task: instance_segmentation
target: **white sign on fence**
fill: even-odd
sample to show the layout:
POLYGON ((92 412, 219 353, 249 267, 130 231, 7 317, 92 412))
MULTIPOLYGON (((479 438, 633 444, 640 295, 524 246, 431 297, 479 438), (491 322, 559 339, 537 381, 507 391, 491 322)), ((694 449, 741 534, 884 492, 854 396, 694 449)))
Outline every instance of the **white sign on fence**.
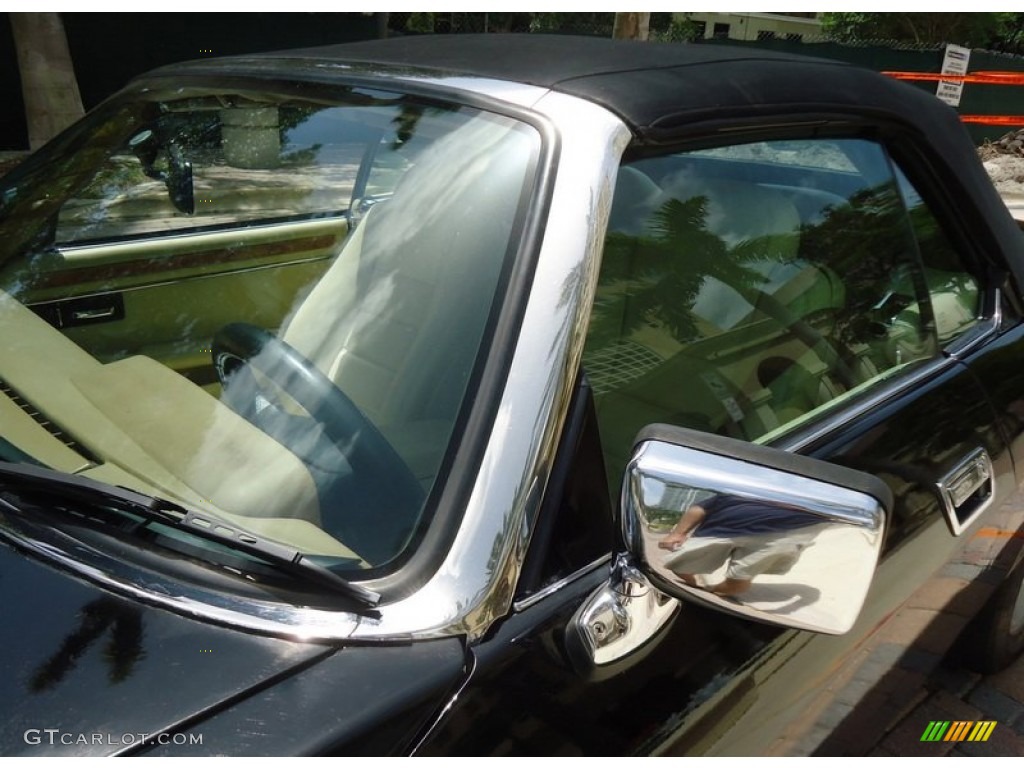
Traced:
MULTIPOLYGON (((946 75, 950 74, 963 75, 967 73, 971 49, 956 45, 947 44, 940 74, 946 75)), ((962 81, 949 81, 939 80, 936 94, 939 99, 954 107, 959 107, 964 86, 962 81)))

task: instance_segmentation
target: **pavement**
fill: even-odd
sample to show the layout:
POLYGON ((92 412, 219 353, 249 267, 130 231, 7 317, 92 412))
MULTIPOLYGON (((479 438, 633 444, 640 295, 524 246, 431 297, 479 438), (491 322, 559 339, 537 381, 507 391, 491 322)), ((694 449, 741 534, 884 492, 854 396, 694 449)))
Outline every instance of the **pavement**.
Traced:
MULTIPOLYGON (((1024 756, 1024 654, 1008 668, 993 675, 983 675, 969 671, 952 658, 948 658, 927 679, 904 716, 881 740, 869 755, 876 756, 934 757, 939 756, 1024 756), (995 721, 996 725, 987 741, 950 741, 924 742, 920 739, 930 721, 995 721)), ((904 658, 900 666, 913 666, 913 658, 904 658)))
MULTIPOLYGON (((956 556, 939 567, 932 579, 900 601, 900 608, 879 618, 877 629, 827 670, 828 682, 806 703, 802 718, 793 719, 779 735, 772 753, 781 756, 806 755, 835 756, 915 756, 976 755, 1024 756, 1024 659, 1019 658, 1006 671, 988 676, 972 672, 963 663, 978 660, 982 651, 964 631, 982 603, 990 598, 1018 554, 1017 537, 1024 511, 1024 485, 1003 506, 990 512, 989 523, 964 540, 956 556), (957 741, 953 725, 944 734, 950 741, 921 741, 930 722, 996 722, 986 741, 957 741)), ((911 542, 910 561, 921 561, 942 542, 944 531, 935 526, 911 542)), ((900 579, 900 573, 885 571, 888 559, 876 573, 876 587, 900 579)))
POLYGON ((864 650, 863 660, 853 659, 846 669, 835 671, 839 687, 864 688, 851 717, 843 718, 822 742, 819 754, 924 757, 951 756, 1024 756, 1024 653, 1002 672, 985 675, 971 670, 967 662, 979 652, 962 630, 1005 577, 1005 570, 1015 558, 1018 548, 1004 546, 1005 537, 988 535, 995 531, 1019 531, 1024 503, 1024 484, 1001 508, 990 513, 989 526, 975 532, 957 555, 923 589, 919 589, 864 650), (995 725, 986 741, 955 740, 955 722, 995 721, 995 725), (950 722, 949 740, 921 741, 932 721, 950 722), (1003 568, 989 567, 998 561, 1003 568))
MULTIPOLYGON (((901 623, 925 621, 924 632, 905 627, 918 638, 911 648, 909 643, 886 643, 876 649, 878 655, 890 657, 891 672, 875 693, 872 704, 881 708, 891 701, 900 713, 888 720, 870 755, 882 756, 1024 756, 1024 653, 1002 672, 984 675, 973 671, 964 663, 974 651, 968 638, 949 646, 950 639, 957 634, 962 622, 973 616, 979 600, 988 599, 985 582, 993 587, 1001 583, 1003 573, 983 567, 992 560, 1000 537, 983 536, 984 529, 971 538, 957 560, 946 565, 937 579, 911 601, 912 610, 900 618, 901 623), (995 721, 995 727, 986 741, 922 741, 922 736, 931 721, 995 721)), ((1020 511, 1024 506, 1024 484, 990 520, 993 526, 1006 530, 1020 531, 1020 511)), ((1003 549, 1000 554, 1012 556, 1016 549, 1003 549)))

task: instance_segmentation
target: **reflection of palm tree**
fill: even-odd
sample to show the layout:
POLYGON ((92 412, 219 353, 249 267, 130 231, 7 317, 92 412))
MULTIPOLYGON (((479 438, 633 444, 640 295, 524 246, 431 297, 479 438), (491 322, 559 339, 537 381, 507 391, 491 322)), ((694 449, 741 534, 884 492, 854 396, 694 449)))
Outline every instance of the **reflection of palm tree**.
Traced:
POLYGON ((36 670, 30 682, 31 689, 35 692, 42 692, 55 686, 74 668, 78 660, 107 628, 111 628, 111 637, 102 654, 109 667, 108 677, 111 683, 120 683, 130 676, 136 663, 144 657, 142 646, 143 629, 139 610, 111 598, 100 598, 88 604, 82 609, 78 628, 65 638, 59 649, 36 670))
POLYGON ((650 218, 649 233, 636 236, 611 231, 606 241, 602 269, 602 291, 597 300, 589 342, 598 348, 624 337, 645 323, 658 318, 678 341, 684 344, 701 336, 692 310, 707 279, 714 278, 744 295, 753 294, 766 278, 751 265, 791 258, 794 233, 765 235, 741 241, 731 246, 707 228, 708 197, 696 196, 685 200, 669 199, 650 218))
MULTIPOLYGON (((842 347, 877 339, 877 328, 868 321, 878 313, 877 304, 888 293, 905 289, 907 301, 919 304, 922 333, 933 325, 927 294, 902 198, 893 181, 856 191, 845 204, 828 207, 821 222, 800 227, 799 233, 771 234, 750 238, 731 245, 707 228, 708 200, 705 196, 668 200, 650 218, 649 233, 637 236, 611 231, 605 245, 601 293, 596 304, 591 343, 599 348, 632 332, 645 323, 658 318, 681 344, 701 336, 693 308, 708 277, 720 281, 792 329, 794 318, 785 318, 785 310, 760 290, 767 280, 753 265, 793 261, 795 238, 799 238, 800 260, 823 267, 842 278, 846 303, 840 307, 830 307, 830 319, 842 347), (907 286, 897 284, 902 277, 907 286)), ((920 213, 914 217, 915 231, 928 236, 935 228, 934 221, 922 223, 920 213)), ((807 339, 809 346, 817 346, 816 339, 807 339)))

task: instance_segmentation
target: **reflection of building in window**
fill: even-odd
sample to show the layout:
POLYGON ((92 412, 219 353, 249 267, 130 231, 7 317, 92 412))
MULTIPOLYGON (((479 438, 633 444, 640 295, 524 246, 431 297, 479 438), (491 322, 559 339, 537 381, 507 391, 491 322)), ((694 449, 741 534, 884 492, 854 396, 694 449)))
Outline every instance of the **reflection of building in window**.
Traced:
POLYGON ((594 393, 598 395, 621 388, 664 362, 661 356, 639 344, 628 340, 620 340, 604 348, 587 351, 586 356, 587 373, 594 393))
POLYGON ((708 13, 687 12, 675 14, 678 19, 688 21, 697 26, 698 38, 708 38, 742 40, 763 40, 784 39, 796 42, 821 35, 821 24, 817 13, 708 13))

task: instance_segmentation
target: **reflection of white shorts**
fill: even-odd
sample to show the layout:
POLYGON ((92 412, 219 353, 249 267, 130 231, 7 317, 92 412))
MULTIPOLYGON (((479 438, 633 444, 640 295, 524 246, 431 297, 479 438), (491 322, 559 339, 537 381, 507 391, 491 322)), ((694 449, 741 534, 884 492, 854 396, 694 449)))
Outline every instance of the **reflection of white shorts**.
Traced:
POLYGON ((675 573, 688 575, 711 574, 727 563, 726 578, 740 580, 750 580, 761 574, 786 574, 798 560, 803 550, 810 546, 821 526, 817 525, 790 531, 747 535, 729 538, 691 536, 680 548, 666 554, 664 566, 675 573))

